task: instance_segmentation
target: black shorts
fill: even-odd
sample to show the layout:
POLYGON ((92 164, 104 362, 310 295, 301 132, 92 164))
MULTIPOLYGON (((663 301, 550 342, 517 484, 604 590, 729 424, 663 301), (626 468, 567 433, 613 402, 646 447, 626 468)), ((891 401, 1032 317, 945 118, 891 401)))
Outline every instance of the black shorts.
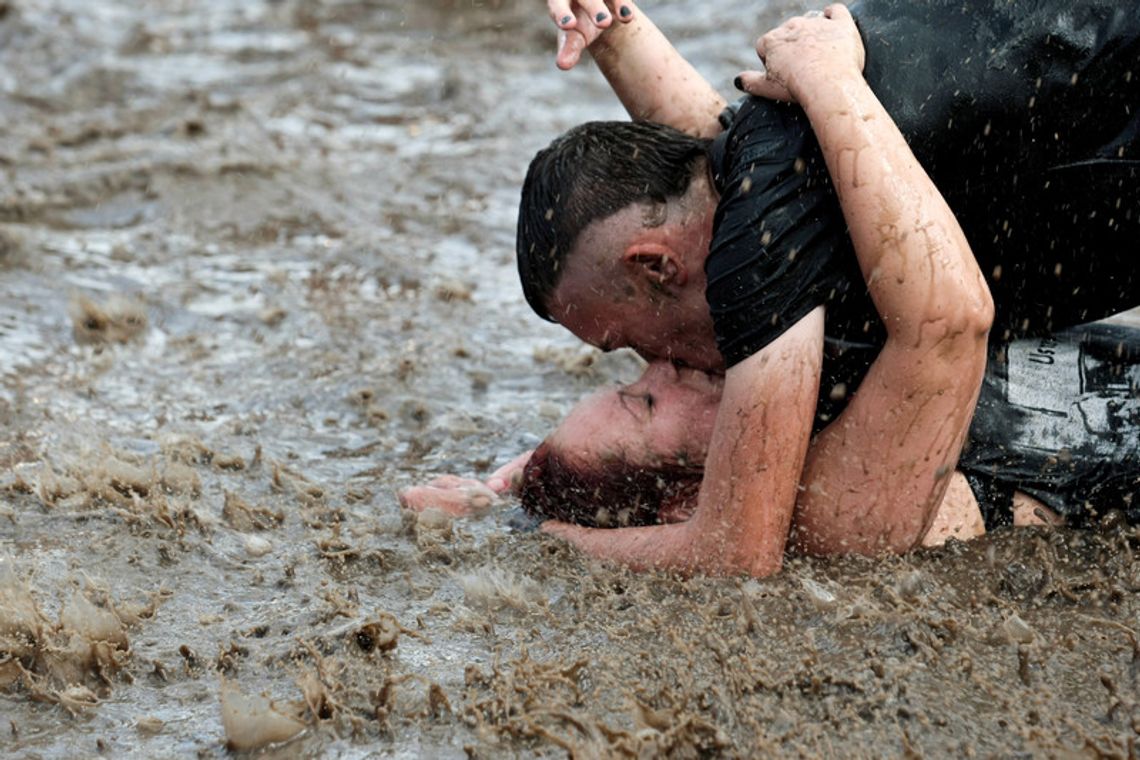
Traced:
POLYGON ((1120 509, 1131 523, 1140 523, 1140 328, 1102 323, 1095 323, 1065 330, 1050 338, 1018 340, 992 350, 974 421, 959 464, 977 496, 988 528, 1012 523, 1012 492, 1023 491, 1065 517, 1070 526, 1094 523, 1109 510, 1120 509))

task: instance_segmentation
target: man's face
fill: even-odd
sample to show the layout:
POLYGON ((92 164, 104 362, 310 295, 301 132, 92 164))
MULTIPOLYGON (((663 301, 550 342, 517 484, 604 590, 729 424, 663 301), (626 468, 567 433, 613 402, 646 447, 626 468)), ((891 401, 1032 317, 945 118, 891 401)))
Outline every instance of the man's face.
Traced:
POLYGON ((575 250, 568 258, 565 270, 549 306, 554 319, 584 341, 605 351, 628 347, 650 361, 663 360, 708 371, 723 369, 723 361, 716 344, 703 287, 703 277, 679 287, 669 284, 658 287, 637 265, 622 260, 621 252, 629 237, 621 235, 621 219, 593 224, 582 236, 575 250))

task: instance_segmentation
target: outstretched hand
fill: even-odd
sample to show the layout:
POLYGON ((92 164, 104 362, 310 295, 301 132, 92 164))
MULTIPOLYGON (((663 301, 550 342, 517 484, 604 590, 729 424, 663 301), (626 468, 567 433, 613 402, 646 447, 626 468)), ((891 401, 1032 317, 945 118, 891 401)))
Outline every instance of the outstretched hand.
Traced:
POLYGON ((485 485, 482 481, 450 475, 443 475, 432 480, 426 485, 409 487, 398 492, 398 499, 403 508, 419 512, 431 509, 435 509, 455 517, 474 516, 486 513, 498 499, 499 494, 485 485))
POLYGON ((759 38, 756 45, 757 53, 766 71, 744 71, 738 78, 738 86, 750 94, 774 100, 799 102, 810 89, 813 78, 822 76, 833 80, 837 74, 851 72, 861 76, 865 55, 861 37, 852 17, 845 5, 831 4, 821 13, 817 11, 793 18, 759 38))
POLYGON ((563 70, 569 70, 579 62, 582 53, 611 26, 615 17, 622 23, 627 23, 633 19, 636 8, 632 0, 547 0, 549 15, 559 29, 556 65, 563 70))
POLYGON ((418 511, 436 509, 456 517, 483 515, 506 494, 517 492, 521 484, 523 470, 533 451, 527 451, 498 469, 485 481, 451 475, 445 475, 435 478, 426 485, 406 488, 396 493, 402 508, 418 511))
POLYGON ((505 493, 519 494, 522 483, 524 470, 532 455, 534 450, 527 450, 496 470, 486 481, 486 486, 501 495, 505 493))

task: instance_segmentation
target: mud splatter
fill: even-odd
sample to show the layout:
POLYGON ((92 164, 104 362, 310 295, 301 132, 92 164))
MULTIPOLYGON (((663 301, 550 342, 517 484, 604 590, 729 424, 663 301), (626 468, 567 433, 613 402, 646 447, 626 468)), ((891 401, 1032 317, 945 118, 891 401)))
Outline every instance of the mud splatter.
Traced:
MULTIPOLYGON (((472 521, 401 514, 394 490, 442 472, 484 474, 533 445, 571 403, 594 387, 636 374, 635 358, 587 350, 529 313, 516 284, 513 257, 515 203, 528 157, 562 129, 589 118, 622 118, 595 72, 557 73, 546 12, 529 2, 271 2, 149 3, 12 0, 0 3, 0 582, 0 709, 5 750, 20 756, 227 757, 227 748, 269 744, 264 755, 599 756, 1135 755, 1140 720, 1137 534, 1120 525, 1080 534, 1036 528, 881 561, 792 561, 783 576, 761 582, 638 576, 593 564, 541 535, 511 533, 500 511, 472 521)), ((774 2, 742 23, 738 2, 655 3, 650 9, 703 70, 731 77, 752 61, 752 39, 794 6, 774 2)))

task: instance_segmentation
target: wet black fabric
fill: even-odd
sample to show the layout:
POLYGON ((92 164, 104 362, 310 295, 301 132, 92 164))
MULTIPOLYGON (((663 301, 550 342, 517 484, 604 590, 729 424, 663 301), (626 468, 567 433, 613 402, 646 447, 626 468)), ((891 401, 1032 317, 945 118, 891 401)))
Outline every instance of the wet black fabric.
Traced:
POLYGON ((751 98, 742 105, 732 127, 715 142, 711 153, 714 180, 721 198, 714 217, 714 236, 706 264, 708 301, 718 337, 718 345, 729 367, 759 350, 819 304, 837 305, 850 299, 849 308, 828 308, 828 335, 849 338, 853 325, 847 324, 853 313, 859 326, 878 327, 878 318, 868 297, 824 161, 805 114, 797 107, 751 98))
POLYGON ((1011 523, 1012 492, 1019 490, 1035 497, 1066 518, 1068 525, 1082 526, 1115 509, 1123 511, 1130 523, 1140 523, 1140 329, 1101 323, 1059 332, 1055 337, 1015 341, 992 352, 969 438, 958 465, 971 484, 989 528, 1011 523))
MULTIPOLYGON (((852 7, 867 49, 865 77, 960 220, 996 299, 995 339, 1045 334, 1061 327, 1097 319, 1140 303, 1140 91, 1140 4, 1103 1, 866 0, 852 7)), ((884 334, 862 281, 838 204, 809 124, 799 108, 750 98, 709 150, 710 168, 721 196, 707 265, 709 303, 722 353, 729 367, 761 349, 818 304, 826 304, 829 351, 842 361, 825 364, 824 399, 832 386, 854 389, 884 334)), ((841 408, 842 400, 820 410, 823 423, 841 408)))

